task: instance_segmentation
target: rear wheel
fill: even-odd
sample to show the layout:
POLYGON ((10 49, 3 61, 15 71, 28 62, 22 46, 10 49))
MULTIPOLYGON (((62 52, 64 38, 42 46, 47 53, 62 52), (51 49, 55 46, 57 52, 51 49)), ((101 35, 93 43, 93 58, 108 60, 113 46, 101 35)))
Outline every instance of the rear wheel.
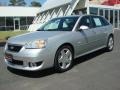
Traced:
POLYGON ((63 46, 59 48, 56 53, 55 60, 55 70, 58 72, 64 72, 68 70, 72 67, 73 63, 73 52, 70 46, 63 46))
POLYGON ((113 36, 109 36, 107 43, 107 48, 106 46, 107 51, 112 51, 114 47, 114 40, 113 36))

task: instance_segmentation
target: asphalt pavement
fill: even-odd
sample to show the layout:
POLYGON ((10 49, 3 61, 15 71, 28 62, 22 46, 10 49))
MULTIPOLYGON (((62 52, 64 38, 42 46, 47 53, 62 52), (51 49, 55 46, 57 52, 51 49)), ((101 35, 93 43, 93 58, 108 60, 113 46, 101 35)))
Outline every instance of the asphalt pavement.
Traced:
POLYGON ((111 52, 106 52, 103 50, 98 51, 94 53, 81 57, 75 60, 74 65, 74 67, 70 70, 64 73, 55 73, 53 69, 49 69, 37 72, 30 72, 12 69, 11 68, 7 68, 6 64, 4 62, 3 56, 4 56, 3 52, 4 48, 3 46, 0 46, 0 90, 120 90, 120 30, 116 30, 115 33, 115 47, 113 51, 111 52))

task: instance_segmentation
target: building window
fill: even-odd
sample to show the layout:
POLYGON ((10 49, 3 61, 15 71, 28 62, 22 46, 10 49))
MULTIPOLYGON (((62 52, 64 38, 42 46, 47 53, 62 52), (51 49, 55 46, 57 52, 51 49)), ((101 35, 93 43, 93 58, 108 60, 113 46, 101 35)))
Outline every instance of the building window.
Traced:
POLYGON ((115 18, 114 16, 115 20, 115 28, 118 28, 118 12, 119 11, 115 10, 115 18))
POLYGON ((6 30, 14 30, 14 24, 13 17, 6 17, 6 30))
POLYGON ((32 24, 34 17, 27 17, 27 25, 28 25, 32 24))
POLYGON ((85 8, 81 9, 78 9, 73 11, 72 15, 76 15, 87 14, 87 9, 85 8))
POLYGON ((113 10, 110 10, 110 23, 113 24, 113 10))
POLYGON ((98 8, 96 8, 90 7, 90 14, 97 15, 98 15, 98 8))
POLYGON ((120 27, 120 9, 119 11, 119 29, 120 27))
POLYGON ((0 17, 0 31, 4 31, 5 29, 5 17, 0 17))
POLYGON ((103 9, 100 9, 99 11, 99 15, 103 16, 103 9))
POLYGON ((108 17, 109 13, 108 15, 108 10, 105 10, 105 17, 108 21, 109 19, 109 15, 108 17))
POLYGON ((20 30, 26 30, 28 28, 27 24, 27 20, 26 17, 20 17, 20 30))

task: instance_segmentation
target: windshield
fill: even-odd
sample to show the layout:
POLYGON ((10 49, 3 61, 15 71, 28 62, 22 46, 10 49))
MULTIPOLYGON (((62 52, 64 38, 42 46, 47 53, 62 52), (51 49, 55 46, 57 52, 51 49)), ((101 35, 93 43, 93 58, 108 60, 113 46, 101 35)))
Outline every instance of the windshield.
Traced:
POLYGON ((66 17, 62 18, 56 18, 51 20, 40 28, 38 31, 72 31, 73 28, 75 24, 78 19, 78 17, 66 17))

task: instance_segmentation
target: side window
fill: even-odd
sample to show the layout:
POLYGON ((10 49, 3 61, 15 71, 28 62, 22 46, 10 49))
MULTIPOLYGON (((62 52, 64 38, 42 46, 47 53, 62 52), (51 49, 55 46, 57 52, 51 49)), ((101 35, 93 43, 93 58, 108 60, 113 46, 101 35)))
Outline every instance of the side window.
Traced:
POLYGON ((44 29, 44 30, 48 30, 49 28, 49 30, 58 29, 60 21, 60 19, 56 20, 55 22, 53 21, 51 21, 51 23, 45 26, 44 29))
POLYGON ((79 23, 79 27, 83 25, 86 26, 88 26, 90 29, 92 25, 91 24, 90 17, 86 16, 85 16, 83 17, 82 17, 79 23))
POLYGON ((93 23, 95 27, 99 27, 103 26, 101 21, 100 18, 96 17, 93 18, 93 23))
POLYGON ((75 23, 73 22, 75 22, 74 19, 65 19, 64 21, 63 19, 63 24, 62 28, 64 29, 65 28, 73 28, 75 23))
POLYGON ((100 27, 105 26, 110 24, 104 19, 105 18, 99 17, 94 16, 93 18, 92 16, 92 21, 94 29, 96 27, 100 27))

